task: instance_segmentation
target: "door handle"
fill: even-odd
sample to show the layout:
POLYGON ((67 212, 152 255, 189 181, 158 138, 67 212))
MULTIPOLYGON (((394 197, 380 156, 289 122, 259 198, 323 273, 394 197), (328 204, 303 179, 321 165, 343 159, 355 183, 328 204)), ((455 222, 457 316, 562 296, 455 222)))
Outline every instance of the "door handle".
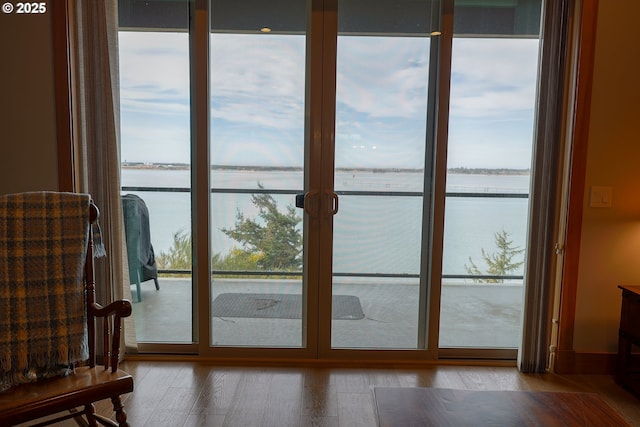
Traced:
MULTIPOLYGON (((316 189, 305 193, 295 194, 295 207, 304 209, 305 212, 312 216, 316 216, 319 210, 318 205, 319 199, 318 197, 319 193, 316 189)), ((334 215, 338 212, 339 206, 339 200, 338 195, 334 192, 327 192, 323 194, 327 199, 327 206, 329 206, 328 212, 330 215, 334 215)))
POLYGON ((308 192, 295 195, 295 206, 298 208, 302 208, 308 214, 312 216, 316 216, 318 212, 318 190, 313 190, 308 192))
POLYGON ((326 194, 329 198, 328 202, 329 210, 328 214, 333 215, 337 214, 339 207, 339 200, 338 195, 334 192, 327 192, 326 194))
POLYGON ((326 211, 328 215, 334 215, 338 213, 338 195, 332 191, 328 191, 323 194, 324 200, 326 204, 326 211))

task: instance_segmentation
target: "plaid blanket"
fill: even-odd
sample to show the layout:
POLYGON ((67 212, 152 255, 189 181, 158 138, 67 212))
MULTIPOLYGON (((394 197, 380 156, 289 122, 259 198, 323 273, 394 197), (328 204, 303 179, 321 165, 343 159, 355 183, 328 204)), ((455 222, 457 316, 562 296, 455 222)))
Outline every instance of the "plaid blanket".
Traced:
POLYGON ((60 374, 71 368, 72 364, 88 357, 87 333, 83 278, 89 223, 90 196, 86 194, 43 192, 34 192, 0 196, 0 391, 16 384, 60 374))

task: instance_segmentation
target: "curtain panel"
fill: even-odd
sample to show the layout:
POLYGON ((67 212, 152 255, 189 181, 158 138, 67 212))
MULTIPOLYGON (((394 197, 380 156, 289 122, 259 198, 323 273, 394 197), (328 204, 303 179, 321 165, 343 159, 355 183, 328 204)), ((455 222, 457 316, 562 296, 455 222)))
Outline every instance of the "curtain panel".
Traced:
POLYGON ((581 4, 580 0, 545 1, 542 27, 541 66, 539 72, 538 99, 535 136, 536 142, 533 154, 531 197, 529 212, 530 220, 528 235, 530 251, 526 261, 526 282, 523 308, 523 337, 518 359, 519 370, 526 373, 543 373, 549 368, 555 277, 562 268, 562 261, 556 251, 556 243, 562 240, 557 231, 561 228, 559 214, 563 202, 559 189, 563 183, 564 154, 570 141, 564 139, 565 106, 575 83, 567 80, 571 65, 566 62, 574 47, 569 45, 573 16, 581 4))
MULTIPOLYGON (((101 301, 109 302, 121 298, 131 299, 122 211, 120 183, 120 149, 118 47, 117 0, 69 0, 68 6, 70 69, 73 134, 73 154, 75 169, 75 191, 90 193, 101 212, 99 220, 107 257, 97 261, 95 272, 97 297, 101 301)), ((135 351, 136 347, 134 321, 132 316, 125 319, 123 337, 126 351, 135 351)))

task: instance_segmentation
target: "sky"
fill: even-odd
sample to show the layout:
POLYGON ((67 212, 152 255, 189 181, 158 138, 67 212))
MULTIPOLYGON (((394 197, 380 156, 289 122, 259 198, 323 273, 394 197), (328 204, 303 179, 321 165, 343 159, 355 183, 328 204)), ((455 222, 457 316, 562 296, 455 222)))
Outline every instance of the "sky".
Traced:
MULTIPOLYGON (((211 34, 211 148, 213 164, 280 166, 302 166, 304 149, 305 40, 303 35, 262 34, 211 34)), ((429 38, 406 37, 339 36, 338 42, 336 108, 336 167, 371 167, 420 168, 424 167, 429 38)), ((538 39, 489 39, 455 38, 453 48, 448 153, 448 167, 525 169, 530 168, 538 53, 538 39)), ((122 161, 137 162, 188 163, 190 155, 188 35, 184 33, 119 32, 120 68, 122 161)))

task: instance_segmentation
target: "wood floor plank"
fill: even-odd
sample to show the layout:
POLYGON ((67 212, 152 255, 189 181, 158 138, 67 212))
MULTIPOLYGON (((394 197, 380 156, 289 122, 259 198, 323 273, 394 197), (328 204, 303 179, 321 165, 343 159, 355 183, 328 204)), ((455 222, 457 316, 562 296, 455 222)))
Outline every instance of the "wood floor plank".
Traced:
POLYGON ((266 370, 260 370, 252 369, 243 373, 237 387, 230 407, 225 419, 225 425, 233 426, 260 427, 263 423, 263 418, 269 393, 274 392, 270 390, 270 386, 273 376, 266 370))
POLYGON ((262 422, 263 426, 298 427, 300 423, 302 408, 304 377, 303 373, 290 372, 283 372, 273 377, 269 387, 270 391, 268 395, 262 422))
POLYGON ((400 385, 404 387, 427 387, 432 385, 437 374, 438 370, 434 367, 429 367, 424 369, 406 370, 401 370, 402 373, 400 377, 400 385))
POLYGON ((370 391, 370 385, 368 373, 366 370, 343 369, 341 370, 336 370, 332 375, 332 380, 336 387, 337 393, 364 393, 370 391))
MULTIPOLYGON (((166 410, 155 410, 147 420, 143 426, 146 427, 182 427, 186 421, 189 416, 188 412, 181 412, 166 410)), ((129 425, 137 425, 131 423, 129 425)))
MULTIPOLYGON (((125 411, 127 415, 127 420, 131 426, 144 426, 156 411, 155 407, 146 406, 142 406, 134 404, 125 404, 125 411)), ((99 412, 102 414, 109 417, 114 418, 112 412, 108 411, 109 412, 99 412)), ((77 423, 73 425, 77 427, 77 423)))
POLYGON ((320 417, 312 415, 302 415, 299 426, 310 427, 340 427, 338 416, 322 417, 321 415, 320 417))
POLYGON ((192 414, 226 415, 233 402, 233 400, 238 384, 242 377, 242 372, 238 370, 224 369, 216 369, 209 367, 209 372, 198 397, 192 409, 192 414))
POLYGON ((182 366, 172 383, 172 387, 177 387, 186 388, 184 387, 197 388, 205 385, 212 367, 211 365, 191 364, 182 366))
POLYGON ((133 400, 129 404, 135 402, 135 406, 147 406, 155 408, 171 386, 178 381, 179 374, 182 370, 182 366, 178 364, 172 365, 162 363, 155 368, 150 370, 141 378, 134 377, 134 393, 126 400, 133 400))
POLYGON ((158 408, 162 410, 166 410, 190 414, 195 403, 200 393, 200 387, 168 387, 166 392, 162 398, 158 403, 158 408))
POLYGON ((587 390, 595 391, 615 410, 619 413, 624 415, 632 424, 640 426, 640 399, 616 384, 613 376, 607 375, 576 375, 578 381, 582 383, 587 390))
POLYGON ((189 415, 183 427, 224 427, 225 415, 210 414, 204 413, 200 413, 198 414, 193 414, 189 415))
POLYGON ((360 393, 354 392, 338 392, 338 415, 340 427, 368 427, 375 426, 377 422, 377 418, 374 410, 372 390, 360 393))
MULTIPOLYGON (((223 366, 194 362, 126 361, 123 367, 134 376, 134 392, 123 397, 131 427, 149 425, 248 427, 253 426, 292 426, 311 427, 338 427, 377 426, 377 418, 373 387, 433 387, 457 389, 498 391, 503 390, 573 392, 596 393, 631 424, 640 426, 640 401, 633 395, 616 385, 612 376, 596 376, 540 374, 529 375, 518 372, 516 368, 481 366, 432 365, 421 368, 379 368, 371 369, 295 366, 286 368, 223 366)), ((99 402, 96 406, 99 413, 112 416, 110 402, 99 402)), ((562 402, 553 402, 551 407, 562 402)))
POLYGON ((303 393, 302 415, 313 418, 338 417, 338 408, 337 391, 334 385, 323 386, 319 385, 313 385, 309 386, 305 385, 303 393))
POLYGON ((391 386, 389 387, 397 386, 401 386, 401 382, 399 377, 399 373, 391 371, 383 370, 373 370, 368 373, 368 380, 369 386, 391 386))
POLYGON ((335 383, 334 382, 335 376, 332 375, 332 370, 328 368, 310 368, 304 369, 305 383, 305 387, 327 387, 335 383))

